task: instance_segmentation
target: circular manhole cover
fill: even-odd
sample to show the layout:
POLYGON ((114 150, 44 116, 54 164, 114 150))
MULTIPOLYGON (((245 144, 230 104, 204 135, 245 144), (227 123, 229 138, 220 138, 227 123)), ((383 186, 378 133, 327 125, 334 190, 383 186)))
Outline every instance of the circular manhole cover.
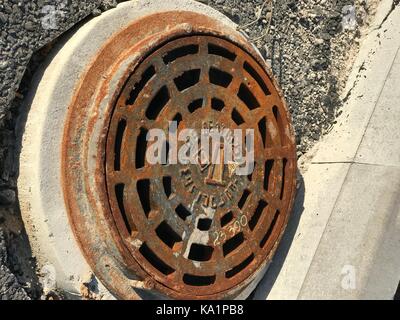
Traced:
MULTIPOLYGON (((281 233, 292 194, 292 183, 284 183, 293 177, 293 168, 287 168, 287 157, 292 157, 294 150, 286 136, 289 129, 286 113, 269 77, 252 56, 230 42, 214 36, 197 35, 179 38, 165 44, 147 56, 130 76, 114 108, 107 139, 106 170, 107 190, 114 218, 123 242, 143 269, 157 282, 188 297, 213 295, 234 288, 253 274, 267 258, 281 233), (194 161, 187 163, 178 159, 185 140, 176 138, 189 129, 200 136, 204 129, 224 133, 219 156, 225 156, 224 143, 233 141, 234 132, 254 133, 254 156, 247 175, 236 175, 235 162, 212 161, 212 152, 208 161, 194 161), (148 164, 146 154, 150 147, 151 130, 162 130, 167 142, 161 145, 166 149, 158 164, 148 164)), ((201 145, 192 151, 199 154, 204 150, 201 145)))
MULTIPOLYGON (((87 263, 108 290, 119 298, 130 299, 157 297, 181 299, 224 299, 245 297, 260 279, 277 247, 287 223, 294 200, 296 175, 296 155, 294 134, 285 102, 274 78, 261 56, 228 19, 204 6, 188 1, 173 1, 161 4, 157 0, 142 6, 142 2, 129 2, 92 21, 68 41, 51 64, 33 104, 27 141, 35 141, 36 128, 44 123, 52 130, 42 130, 40 141, 46 141, 46 147, 34 143, 31 153, 25 152, 27 159, 34 154, 35 174, 43 180, 41 186, 24 183, 30 215, 39 227, 45 219, 44 231, 51 230, 56 240, 51 241, 51 250, 47 248, 48 239, 43 237, 42 249, 51 251, 45 258, 55 264, 68 284, 72 275, 78 279, 87 263), (63 87, 62 92, 48 96, 46 84, 55 81, 54 88, 63 87), (77 250, 72 232, 83 254, 77 250), (215 145, 213 138, 216 132, 220 134, 215 145), (74 261, 79 261, 81 267, 75 267, 74 261), (180 9, 185 3, 186 11, 180 9)), ((28 177, 30 164, 24 171, 28 177)))

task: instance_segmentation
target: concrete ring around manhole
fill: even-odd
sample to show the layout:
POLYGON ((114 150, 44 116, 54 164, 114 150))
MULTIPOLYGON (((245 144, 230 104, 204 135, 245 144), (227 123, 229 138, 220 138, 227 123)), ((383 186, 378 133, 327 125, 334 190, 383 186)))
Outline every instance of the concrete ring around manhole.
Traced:
MULTIPOLYGON (((225 16, 198 2, 174 0, 163 3, 153 0, 127 2, 87 22, 59 43, 45 65, 42 74, 36 77, 36 85, 26 106, 26 119, 20 120, 23 133, 20 160, 19 197, 21 210, 34 253, 41 267, 51 266, 54 271, 55 287, 77 296, 90 271, 101 281, 94 291, 100 296, 108 292, 120 299, 160 298, 177 299, 242 299, 247 297, 264 274, 282 236, 293 205, 296 183, 296 154, 294 134, 285 101, 271 72, 258 52, 225 16), (172 150, 179 156, 188 139, 172 141, 173 136, 189 130, 193 132, 225 132, 220 137, 224 142, 217 149, 218 161, 177 161, 172 150), (167 158, 165 163, 148 161, 152 132, 165 133, 168 137, 163 147, 167 158), (232 141, 245 141, 239 152, 250 156, 237 162, 226 150, 237 147, 232 141), (239 174, 244 163, 250 167, 250 171, 239 174)), ((197 156, 204 151, 203 145, 194 150, 197 156)))

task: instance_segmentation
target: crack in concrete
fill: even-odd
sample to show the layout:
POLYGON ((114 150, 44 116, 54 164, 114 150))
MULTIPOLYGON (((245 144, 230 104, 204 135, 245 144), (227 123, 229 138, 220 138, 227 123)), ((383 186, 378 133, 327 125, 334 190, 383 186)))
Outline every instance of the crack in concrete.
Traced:
POLYGON ((382 27, 386 22, 389 18, 390 16, 399 4, 400 2, 399 0, 393 0, 392 3, 392 5, 390 9, 383 19, 382 20, 380 24, 375 28, 374 28, 369 32, 373 32, 381 29, 382 27))
POLYGON ((348 91, 346 95, 343 99, 343 103, 346 103, 350 98, 352 94, 352 92, 356 87, 359 82, 359 80, 361 76, 361 72, 364 70, 366 70, 365 66, 366 62, 366 60, 364 60, 360 67, 359 66, 358 73, 355 80, 354 81, 352 86, 348 91))
POLYGON ((388 19, 393 12, 396 8, 396 7, 399 3, 399 1, 395 1, 395 0, 392 3, 392 4, 391 8, 384 18, 381 23, 377 28, 377 30, 381 29, 383 25, 388 19))
POLYGON ((322 162, 312 162, 311 165, 329 165, 340 164, 361 165, 378 167, 395 168, 400 168, 400 166, 392 165, 388 165, 373 163, 362 162, 356 161, 324 161, 322 162))

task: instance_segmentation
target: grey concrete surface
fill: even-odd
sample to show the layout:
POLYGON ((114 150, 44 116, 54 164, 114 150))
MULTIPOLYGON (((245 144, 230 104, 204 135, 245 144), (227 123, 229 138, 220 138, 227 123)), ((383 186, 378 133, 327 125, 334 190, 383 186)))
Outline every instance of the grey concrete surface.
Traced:
POLYGON ((356 161, 362 162, 375 165, 392 166, 400 166, 400 114, 399 110, 400 96, 400 53, 398 49, 393 65, 390 70, 376 107, 364 136, 358 151, 356 161))
POLYGON ((393 299, 400 279, 400 167, 353 164, 350 169, 340 192, 335 206, 332 212, 301 288, 298 299, 393 299), (352 272, 350 268, 354 268, 354 286, 343 285, 347 272, 352 272))
POLYGON ((351 94, 335 127, 316 147, 311 161, 304 160, 306 167, 303 173, 305 198, 298 195, 293 224, 289 229, 289 237, 284 240, 270 269, 256 293, 257 299, 393 299, 400 280, 400 171, 399 154, 400 148, 399 131, 400 97, 399 93, 400 71, 400 6, 385 15, 381 11, 377 18, 385 17, 369 35, 362 46, 356 65, 362 66, 362 71, 350 79, 351 94))

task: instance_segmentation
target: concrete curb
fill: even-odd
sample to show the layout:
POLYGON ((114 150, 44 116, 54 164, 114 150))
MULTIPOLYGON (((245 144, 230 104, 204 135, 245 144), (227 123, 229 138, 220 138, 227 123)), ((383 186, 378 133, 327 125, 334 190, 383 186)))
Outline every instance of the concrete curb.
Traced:
POLYGON ((303 181, 297 199, 297 205, 286 235, 265 279, 256 292, 257 299, 393 299, 400 277, 400 261, 398 254, 400 247, 399 209, 400 151, 398 127, 399 119, 399 93, 397 89, 400 75, 399 61, 400 33, 400 7, 392 8, 392 1, 384 1, 380 7, 373 28, 364 41, 348 86, 350 94, 336 125, 333 129, 311 152, 312 161, 306 160, 307 169, 303 174, 303 181))

